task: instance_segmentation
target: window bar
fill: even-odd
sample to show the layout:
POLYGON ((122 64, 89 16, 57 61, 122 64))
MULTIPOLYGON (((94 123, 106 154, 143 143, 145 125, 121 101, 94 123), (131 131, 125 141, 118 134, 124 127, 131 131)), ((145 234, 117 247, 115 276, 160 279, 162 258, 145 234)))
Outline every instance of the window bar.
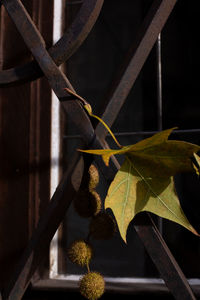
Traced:
MULTIPOLYGON (((163 124, 162 115, 162 70, 161 51, 161 32, 158 36, 156 44, 156 63, 157 71, 156 69, 157 83, 157 123, 158 131, 160 131, 163 129, 162 122, 163 124)), ((163 222, 162 218, 159 217, 158 220, 158 228, 161 234, 163 233, 163 222)))
POLYGON ((158 129, 160 132, 163 128, 162 127, 163 120, 162 119, 163 116, 162 115, 162 69, 161 52, 161 32, 158 36, 158 38, 156 44, 156 49, 157 67, 157 102, 158 116, 157 123, 158 129))
MULTIPOLYGON (((129 132, 114 132, 114 135, 117 136, 121 137, 134 136, 151 136, 157 133, 157 131, 131 131, 129 132)), ((172 135, 177 133, 182 135, 189 134, 187 133, 193 134, 200 133, 200 129, 185 129, 183 130, 175 130, 171 133, 172 135)), ((75 135, 65 135, 64 134, 63 139, 82 139, 81 135, 77 135, 79 134, 75 135)), ((111 137, 111 136, 108 132, 107 137, 111 137)))

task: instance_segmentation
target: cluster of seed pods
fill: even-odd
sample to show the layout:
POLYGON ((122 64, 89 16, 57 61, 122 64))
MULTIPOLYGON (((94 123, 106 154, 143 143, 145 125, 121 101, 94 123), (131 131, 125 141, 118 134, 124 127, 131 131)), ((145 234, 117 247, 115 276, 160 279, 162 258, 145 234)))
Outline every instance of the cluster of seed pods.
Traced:
POLYGON ((79 191, 74 201, 74 207, 79 216, 85 218, 90 218, 88 235, 86 239, 82 239, 76 240, 69 246, 67 253, 68 257, 70 261, 82 267, 87 267, 87 273, 82 276, 79 283, 79 290, 82 296, 90 300, 95 300, 101 297, 105 290, 105 282, 103 276, 98 272, 94 271, 90 271, 89 264, 93 257, 94 253, 93 248, 91 244, 91 239, 102 240, 106 240, 112 238, 116 228, 116 224, 112 216, 103 211, 101 198, 99 194, 97 193, 96 188, 99 182, 99 174, 98 170, 94 164, 91 164, 83 184, 81 184, 79 191))

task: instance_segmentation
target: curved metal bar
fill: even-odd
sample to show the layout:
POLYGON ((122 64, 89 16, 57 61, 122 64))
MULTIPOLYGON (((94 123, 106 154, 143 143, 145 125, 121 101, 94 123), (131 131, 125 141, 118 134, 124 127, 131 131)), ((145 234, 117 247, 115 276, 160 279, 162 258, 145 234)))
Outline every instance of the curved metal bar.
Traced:
MULTIPOLYGON (((79 47, 83 42, 91 30, 95 23, 101 10, 103 4, 103 0, 84 0, 82 5, 75 19, 70 27, 67 31, 58 42, 49 49, 49 53, 52 58, 57 65, 59 65, 68 59, 79 47)), ((35 60, 29 63, 6 70, 0 71, 0 87, 11 85, 18 83, 23 82, 34 80, 42 76, 43 73, 35 60)))

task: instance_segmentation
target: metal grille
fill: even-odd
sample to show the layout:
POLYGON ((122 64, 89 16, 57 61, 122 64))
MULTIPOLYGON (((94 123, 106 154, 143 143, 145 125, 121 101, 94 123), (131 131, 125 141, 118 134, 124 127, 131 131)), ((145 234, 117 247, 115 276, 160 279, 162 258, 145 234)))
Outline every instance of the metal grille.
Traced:
MULTIPOLYGON (((105 140, 107 133, 101 125, 93 126, 80 101, 66 92, 63 88, 67 87, 74 91, 72 84, 65 75, 57 66, 66 60, 76 51, 91 29, 97 18, 103 4, 103 0, 86 0, 82 2, 81 8, 70 28, 56 44, 47 51, 45 47, 45 43, 20 0, 1 0, 0 4, 5 7, 35 59, 26 65, 0 72, 0 85, 5 86, 23 81, 33 80, 43 75, 47 78, 52 89, 58 98, 69 119, 77 129, 84 144, 91 148, 104 148, 108 146, 105 140)), ((154 0, 148 12, 133 44, 130 48, 118 75, 115 79, 108 97, 104 101, 102 118, 111 127, 115 120, 141 70, 155 42, 157 49, 157 83, 157 105, 158 109, 157 120, 157 129, 161 130, 163 125, 162 114, 162 102, 161 51, 161 37, 160 33, 175 5, 176 0, 154 0)), ((74 198, 77 192, 70 180, 76 166, 80 159, 80 154, 76 152, 66 170, 48 206, 44 217, 42 217, 17 267, 15 272, 3 294, 3 299, 21 299, 28 286, 37 267, 44 256, 47 247, 60 223, 63 219, 72 199, 63 197, 69 194, 74 198)), ((143 244, 175 299, 196 299, 184 275, 167 246, 149 214, 145 214, 142 225, 135 225, 136 231, 143 244)), ((118 160, 114 159, 108 172, 98 159, 97 162, 108 181, 112 179, 119 166, 118 160)), ((128 135, 148 135, 153 132, 129 132, 128 135)), ((184 130, 178 132, 184 134, 189 132, 184 130)), ((83 174, 83 167, 78 171, 83 174)), ((127 133, 119 133, 119 135, 127 135, 127 133)), ((196 132, 196 128, 189 131, 196 132)))

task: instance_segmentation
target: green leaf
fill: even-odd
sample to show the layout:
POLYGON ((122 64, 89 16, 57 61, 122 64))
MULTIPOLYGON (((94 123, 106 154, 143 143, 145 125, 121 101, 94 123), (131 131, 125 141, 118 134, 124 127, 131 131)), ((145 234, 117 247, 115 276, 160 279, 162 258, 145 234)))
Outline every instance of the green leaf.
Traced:
POLYGON ((173 177, 155 175, 154 171, 151 167, 145 166, 142 161, 135 163, 135 159, 128 155, 120 170, 117 173, 109 188, 107 196, 105 200, 105 208, 111 208, 115 216, 122 239, 126 242, 126 234, 128 226, 137 213, 144 211, 151 212, 159 216, 180 224, 195 234, 198 234, 193 227, 192 227, 184 214, 177 196, 174 185, 173 177))
POLYGON ((101 155, 106 165, 108 165, 110 157, 113 155, 131 153, 131 154, 139 157, 143 156, 143 159, 151 161, 152 160, 159 166, 164 165, 169 167, 173 164, 172 168, 176 173, 175 169, 177 164, 178 172, 190 171, 194 170, 191 162, 191 158, 193 154, 200 150, 200 146, 182 141, 168 140, 168 137, 175 128, 166 130, 162 131, 133 145, 124 146, 120 149, 106 149, 84 150, 78 150, 82 152, 98 155, 101 155))
POLYGON ((196 153, 200 150, 200 146, 182 141, 168 140, 168 136, 175 129, 173 128, 158 133, 151 137, 143 140, 133 145, 125 146, 120 149, 88 150, 82 151, 84 152, 101 155, 105 163, 108 165, 111 155, 120 154, 125 154, 125 161, 115 177, 109 188, 107 196, 105 200, 105 208, 111 208, 115 216, 122 237, 126 242, 126 234, 128 226, 131 221, 139 212, 146 211, 151 212, 159 216, 175 222, 186 228, 195 234, 199 235, 188 221, 181 207, 175 190, 173 176, 178 173, 183 172, 190 172, 195 170, 198 175, 198 171, 200 164, 200 159, 196 153), (198 167, 195 166, 191 158, 195 158, 198 167))

